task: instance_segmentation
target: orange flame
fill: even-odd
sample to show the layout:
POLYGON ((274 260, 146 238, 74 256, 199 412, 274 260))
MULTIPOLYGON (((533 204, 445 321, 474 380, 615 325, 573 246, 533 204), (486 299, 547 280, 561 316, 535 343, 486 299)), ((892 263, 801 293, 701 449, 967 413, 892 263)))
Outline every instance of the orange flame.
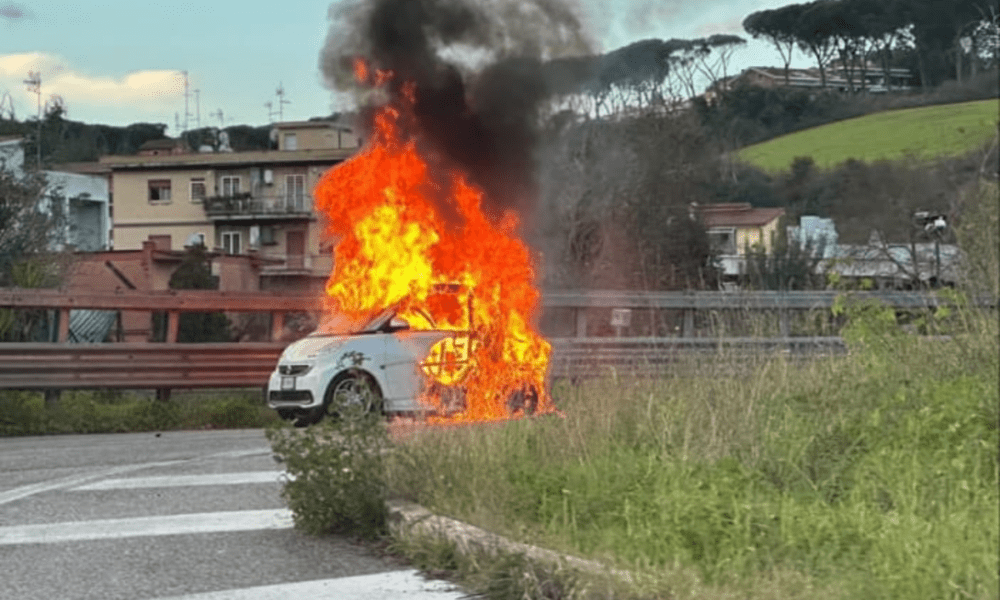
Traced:
MULTIPOLYGON (((512 394, 532 388, 538 395, 538 411, 553 410, 544 383, 551 348, 532 323, 541 295, 534 285, 535 274, 529 248, 516 236, 520 221, 514 212, 507 212, 494 224, 482 212, 483 193, 454 167, 440 166, 422 156, 414 139, 404 131, 413 101, 413 87, 405 87, 398 107, 382 106, 376 114, 374 132, 368 145, 351 159, 326 172, 315 190, 316 205, 328 218, 328 232, 336 241, 334 270, 327 284, 330 310, 356 321, 383 308, 399 305, 399 313, 416 330, 435 328, 461 333, 434 345, 421 365, 428 384, 421 400, 432 408, 443 409, 450 389, 460 386, 465 395, 465 410, 450 418, 479 421, 513 417, 508 401, 512 394), (460 296, 439 293, 442 286, 461 291, 460 296), (441 214, 445 204, 454 214, 441 214), (450 189, 440 189, 443 180, 450 189)), ((356 76, 367 81, 372 72, 361 60, 355 62, 356 76)), ((392 75, 382 71, 376 79, 384 81, 392 75)))

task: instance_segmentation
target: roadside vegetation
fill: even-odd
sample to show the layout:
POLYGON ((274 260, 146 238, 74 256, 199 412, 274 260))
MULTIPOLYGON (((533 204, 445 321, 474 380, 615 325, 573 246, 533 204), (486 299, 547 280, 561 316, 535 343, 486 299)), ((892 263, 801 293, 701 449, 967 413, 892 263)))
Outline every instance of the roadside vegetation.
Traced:
POLYGON ((985 184, 966 208, 976 218, 958 233, 961 245, 978 259, 970 261, 965 289, 941 291, 954 304, 924 314, 917 329, 882 304, 852 302, 849 292, 835 306, 849 353, 802 361, 783 355, 727 355, 677 362, 660 376, 639 378, 616 372, 574 385, 564 381, 553 386, 561 413, 499 424, 415 427, 401 433, 375 419, 329 421, 296 433, 286 426, 272 429, 269 436, 295 478, 285 489, 298 525, 312 532, 340 531, 378 538, 388 534, 385 514, 372 499, 401 498, 516 540, 603 563, 607 573, 580 573, 510 555, 485 555, 440 538, 396 537, 389 546, 429 572, 451 576, 492 598, 923 598, 997 598, 1000 488, 1000 358, 997 308, 975 308, 966 303, 966 293, 995 292, 1000 250, 994 231, 1000 203, 995 184, 985 184))
POLYGON ((107 433, 207 429, 252 428, 266 427, 278 420, 274 412, 265 406, 258 392, 175 392, 170 401, 161 401, 137 393, 112 390, 84 391, 68 391, 63 393, 58 403, 47 407, 43 393, 6 390, 0 390, 0 436, 12 436, 81 433, 107 433))
POLYGON ((712 359, 677 363, 659 378, 637 378, 614 373, 576 385, 560 381, 554 389, 562 413, 503 423, 417 428, 396 436, 378 419, 328 421, 301 431, 282 426, 269 430, 271 442, 294 476, 284 491, 300 528, 315 533, 338 531, 376 539, 387 534, 383 499, 398 497, 513 539, 600 562, 629 576, 574 572, 513 556, 470 553, 441 538, 395 538, 389 546, 429 572, 450 576, 493 598, 587 598, 598 589, 625 598, 996 598, 998 591, 998 420, 1000 363, 996 312, 963 307, 961 295, 955 292, 956 309, 940 309, 926 320, 948 339, 915 336, 897 323, 894 311, 876 304, 839 303, 837 310, 847 316, 849 354, 801 362, 779 355, 738 358, 721 354, 712 359))
POLYGON ((850 355, 796 365, 779 356, 735 367, 725 362, 677 369, 666 377, 650 380, 616 377, 556 389, 564 415, 486 427, 428 430, 401 443, 388 468, 391 491, 432 509, 512 537, 633 571, 651 597, 696 597, 993 598, 997 596, 998 498, 998 373, 996 317, 980 318, 948 341, 932 341, 900 333, 890 310, 859 308, 848 334, 852 340, 850 355))
POLYGON ((988 100, 886 111, 799 131, 741 149, 736 155, 742 160, 772 173, 789 170, 796 157, 809 156, 818 168, 827 169, 852 159, 868 162, 909 158, 924 160, 950 156, 957 156, 973 151, 996 135, 1000 104, 996 98, 988 100))

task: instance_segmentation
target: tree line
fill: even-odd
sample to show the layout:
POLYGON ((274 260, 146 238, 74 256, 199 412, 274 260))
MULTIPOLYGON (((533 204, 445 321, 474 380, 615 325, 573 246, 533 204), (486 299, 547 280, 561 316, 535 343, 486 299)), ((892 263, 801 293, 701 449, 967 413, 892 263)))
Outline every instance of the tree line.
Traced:
POLYGON ((771 42, 781 57, 787 84, 793 51, 797 48, 815 60, 824 88, 827 83, 827 67, 831 60, 838 60, 850 90, 865 90, 868 62, 880 65, 888 84, 890 67, 911 59, 925 89, 951 77, 961 82, 966 72, 964 62, 968 55, 968 72, 973 77, 981 67, 998 65, 998 32, 1000 12, 994 0, 815 0, 807 3, 795 4, 751 13, 743 20, 743 28, 753 37, 771 42))

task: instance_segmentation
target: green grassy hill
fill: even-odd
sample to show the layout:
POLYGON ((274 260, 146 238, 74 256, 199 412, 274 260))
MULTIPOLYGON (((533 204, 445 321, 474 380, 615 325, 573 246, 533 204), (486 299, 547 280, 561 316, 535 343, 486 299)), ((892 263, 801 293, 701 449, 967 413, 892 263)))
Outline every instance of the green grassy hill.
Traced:
POLYGON ((1000 99, 988 100, 887 111, 825 125, 793 133, 744 148, 738 152, 739 159, 770 172, 786 171, 795 157, 811 156, 819 168, 832 167, 850 158, 866 161, 885 159, 893 160, 910 156, 922 159, 958 155, 977 148, 996 134, 1000 99))

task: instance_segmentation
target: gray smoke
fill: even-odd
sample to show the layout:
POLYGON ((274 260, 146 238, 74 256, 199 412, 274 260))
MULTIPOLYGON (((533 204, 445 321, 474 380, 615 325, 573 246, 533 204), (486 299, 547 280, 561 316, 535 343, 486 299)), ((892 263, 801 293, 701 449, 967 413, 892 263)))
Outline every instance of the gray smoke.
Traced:
POLYGON ((335 5, 330 10, 332 24, 321 58, 322 71, 329 87, 343 91, 356 90, 351 65, 354 57, 364 57, 376 68, 393 70, 395 76, 387 91, 391 98, 400 92, 400 86, 409 80, 416 83, 415 121, 410 135, 468 173, 472 181, 485 190, 488 199, 487 212, 495 217, 510 207, 524 214, 533 207, 537 192, 534 170, 539 105, 551 92, 544 65, 553 59, 588 54, 590 46, 573 6, 561 0, 367 0, 335 5))
POLYGON ((30 14, 20 5, 12 3, 7 3, 0 6, 0 17, 4 18, 10 21, 20 21, 29 18, 30 14))

